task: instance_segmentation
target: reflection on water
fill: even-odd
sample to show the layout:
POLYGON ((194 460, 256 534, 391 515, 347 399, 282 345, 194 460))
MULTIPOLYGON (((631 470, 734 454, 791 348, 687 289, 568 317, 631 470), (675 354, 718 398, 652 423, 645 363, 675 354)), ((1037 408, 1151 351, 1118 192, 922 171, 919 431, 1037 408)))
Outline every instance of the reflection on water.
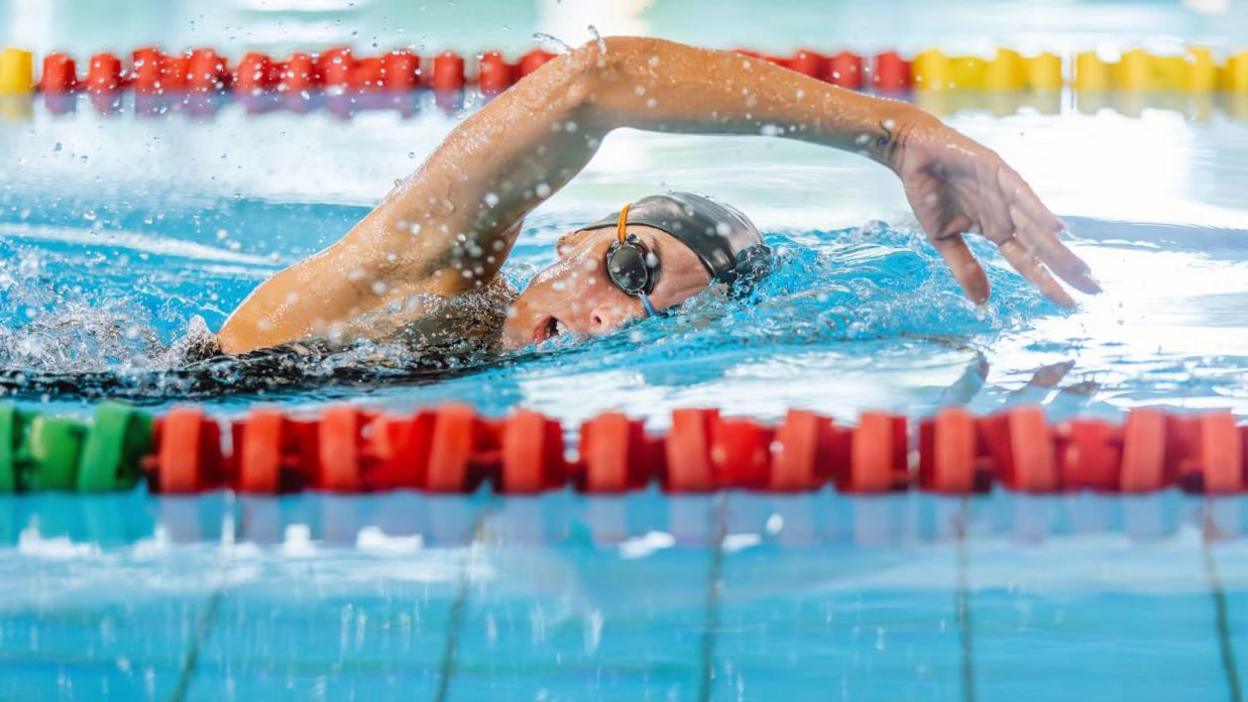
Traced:
POLYGON ((396 109, 363 111, 348 123, 323 110, 304 115, 281 111, 250 115, 230 105, 208 121, 102 116, 91 108, 0 127, 0 143, 13 164, 0 193, 0 385, 29 401, 47 397, 74 408, 77 397, 117 393, 161 405, 180 397, 210 398, 222 410, 243 410, 258 395, 303 403, 368 394, 370 401, 400 410, 451 399, 472 401, 490 414, 524 404, 572 422, 604 409, 622 409, 661 424, 673 406, 712 405, 770 420, 795 405, 850 418, 867 407, 921 413, 954 402, 985 412, 1016 402, 1044 402, 1057 415, 1118 412, 1144 402, 1248 411, 1248 274, 1248 222, 1242 197, 1248 178, 1248 126, 1216 114, 1195 123, 1176 111, 1149 108, 1133 119, 1111 111, 1031 110, 1000 118, 980 107, 951 118, 955 125, 1002 153, 1072 227, 1077 252, 1092 263, 1107 292, 1067 315, 1046 304, 983 245, 995 296, 982 311, 967 303, 913 225, 892 175, 858 157, 769 138, 651 135, 627 130, 611 135, 586 172, 530 218, 507 271, 518 285, 551 258, 558 234, 665 186, 705 192, 738 206, 760 224, 780 253, 780 267, 749 304, 702 296, 673 318, 648 321, 605 339, 500 359, 370 346, 304 359, 274 356, 169 373, 163 348, 201 314, 212 328, 265 276, 337 239, 399 178, 409 173, 455 123, 431 101, 406 118, 396 109))
POLYGON ((0 498, 0 632, 8 660, 0 691, 13 699, 42 698, 57 689, 141 699, 411 698, 620 699, 817 699, 836 688, 849 699, 1056 699, 1075 687, 1098 699, 1220 699, 1236 678, 1222 662, 1238 653, 1228 626, 1248 602, 1248 551, 1242 498, 1212 500, 1170 492, 1138 497, 989 495, 968 499, 909 494, 852 498, 825 492, 809 495, 584 496, 562 491, 537 497, 387 495, 236 498, 221 493, 192 497, 38 495, 0 498), (1072 662, 1071 650, 1083 647, 1096 655, 1072 662))
MULTIPOLYGON (((747 301, 731 300, 709 292, 687 303, 676 316, 648 320, 605 338, 575 344, 555 343, 514 356, 490 357, 471 350, 414 350, 399 345, 365 344, 337 353, 262 353, 180 367, 164 356, 164 347, 183 333, 191 316, 203 314, 214 329, 237 302, 283 258, 249 254, 220 225, 228 223, 238 231, 264 231, 276 242, 309 235, 308 226, 329 238, 366 210, 339 206, 286 206, 240 200, 191 211, 151 213, 109 207, 108 219, 122 228, 85 236, 57 215, 27 213, 26 220, 5 225, 13 235, 0 243, 6 267, 0 278, 5 314, 0 320, 0 386, 21 398, 121 396, 158 404, 184 398, 221 398, 224 407, 241 407, 257 395, 306 401, 371 393, 375 401, 399 409, 450 399, 467 400, 494 414, 523 403, 573 422, 605 409, 623 409, 661 424, 671 407, 708 405, 771 419, 793 406, 813 407, 847 419, 870 407, 915 413, 960 403, 984 412, 1019 402, 1045 402, 1059 415, 1087 412, 1110 414, 1143 402, 1243 409, 1248 401, 1248 334, 1242 314, 1248 307, 1248 277, 1241 232, 1071 220, 1087 236, 1076 244, 1109 291, 1067 315, 1042 300, 981 241, 975 248, 986 260, 994 292, 989 306, 979 310, 962 298, 936 255, 916 232, 874 223, 846 230, 769 233, 778 266, 747 301), (171 242, 172 231, 191 231, 193 241, 171 242)), ((508 271, 517 285, 549 257, 558 234, 579 221, 538 216, 532 221, 508 271)))

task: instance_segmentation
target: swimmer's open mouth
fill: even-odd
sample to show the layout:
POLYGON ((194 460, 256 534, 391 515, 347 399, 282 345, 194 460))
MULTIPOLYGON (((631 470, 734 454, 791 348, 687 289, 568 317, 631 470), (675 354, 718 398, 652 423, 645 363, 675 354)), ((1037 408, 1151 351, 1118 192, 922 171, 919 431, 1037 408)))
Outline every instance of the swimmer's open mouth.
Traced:
POLYGON ((540 343, 570 331, 564 323, 551 315, 535 327, 532 339, 533 343, 540 343))

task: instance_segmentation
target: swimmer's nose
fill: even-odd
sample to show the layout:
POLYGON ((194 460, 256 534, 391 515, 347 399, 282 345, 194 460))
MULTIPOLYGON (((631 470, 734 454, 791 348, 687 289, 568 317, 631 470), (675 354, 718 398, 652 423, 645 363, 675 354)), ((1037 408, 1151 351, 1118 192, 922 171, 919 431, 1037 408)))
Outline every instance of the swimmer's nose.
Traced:
POLYGON ((609 332, 617 328, 627 321, 629 316, 626 310, 617 305, 604 305, 596 307, 591 311, 589 320, 591 333, 600 334, 609 332))

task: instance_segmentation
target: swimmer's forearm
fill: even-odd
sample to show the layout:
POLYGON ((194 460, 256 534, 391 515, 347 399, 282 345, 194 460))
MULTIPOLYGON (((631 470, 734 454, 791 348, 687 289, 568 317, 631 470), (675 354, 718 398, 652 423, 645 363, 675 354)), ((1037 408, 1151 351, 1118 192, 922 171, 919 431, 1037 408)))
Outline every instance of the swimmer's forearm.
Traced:
POLYGON ((706 50, 659 39, 628 37, 606 38, 604 61, 590 99, 595 117, 607 128, 623 126, 665 131, 726 134, 762 134, 792 138, 861 153, 891 167, 905 131, 917 124, 939 124, 933 117, 909 104, 848 91, 761 60, 730 52, 706 50))
POLYGON ((240 353, 313 336, 350 337, 352 319, 426 294, 449 296, 483 287, 496 273, 512 248, 522 217, 574 177, 592 157, 604 134, 581 120, 586 90, 598 63, 592 50, 582 49, 552 61, 460 124, 411 176, 401 183, 342 239, 324 251, 281 272, 258 287, 227 320, 217 338, 225 353, 240 353))
POLYGON ((386 274, 377 267, 386 264, 386 260, 364 255, 353 242, 345 239, 332 247, 280 271, 253 291, 225 322, 216 337, 223 353, 236 354, 274 346, 310 337, 331 337, 343 322, 368 309, 375 298, 369 284, 386 274))

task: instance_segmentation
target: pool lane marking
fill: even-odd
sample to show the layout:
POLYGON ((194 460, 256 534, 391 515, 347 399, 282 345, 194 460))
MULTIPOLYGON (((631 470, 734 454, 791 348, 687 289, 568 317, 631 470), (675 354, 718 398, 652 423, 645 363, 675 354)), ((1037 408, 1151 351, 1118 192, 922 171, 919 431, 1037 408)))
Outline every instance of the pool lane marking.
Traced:
POLYGON ((437 702, 445 702, 448 698, 451 679, 456 671, 459 637, 463 627, 471 583, 470 579, 471 565, 484 542, 486 521, 493 510, 486 507, 477 518, 474 524, 470 543, 461 564, 457 591, 450 610, 442 658, 439 671, 439 682, 433 699, 437 702))
POLYGON ((198 619, 191 639, 188 643, 188 650, 175 687, 170 697, 171 702, 180 702, 185 699, 191 682, 197 671, 200 647, 206 639, 212 624, 215 620, 223 594, 224 584, 217 587, 210 596, 205 608, 198 619))
POLYGON ((1243 698, 1231 635, 1228 614, 1228 607, 1224 587, 1221 580, 1213 550, 1212 537, 1217 528, 1211 516, 1210 505, 1206 501, 1206 511, 1204 535, 1202 539, 1202 553, 1205 575, 1213 601, 1215 610, 1215 627, 1220 655, 1220 660, 1227 683, 1229 699, 1233 702, 1242 702, 1243 698))
POLYGON ((711 512, 713 537, 713 543, 706 585, 706 614, 700 650, 700 686, 698 698, 701 702, 708 702, 712 699, 714 672, 715 646, 719 628, 720 608, 723 587, 722 578, 724 555, 724 543, 727 533, 727 496, 725 492, 720 491, 715 494, 711 512))
POLYGON ((962 698, 965 702, 976 702, 974 667, 973 622, 970 604, 971 595, 969 583, 969 546, 967 542, 966 535, 970 504, 968 498, 964 497, 960 500, 959 512, 955 520, 955 531, 957 542, 955 555, 957 582, 955 597, 955 606, 960 639, 962 698))
MULTIPOLYGON (((191 683, 198 669, 199 651, 209 635, 222 599, 228 578, 227 571, 232 548, 225 553, 221 563, 221 570, 218 583, 210 595, 198 619, 187 646, 187 651, 180 670, 178 680, 169 698, 171 702, 181 702, 185 700, 191 683)), ((238 536, 245 533, 244 523, 245 513, 242 509, 238 511, 238 522, 233 521, 234 501, 228 497, 223 515, 223 538, 228 534, 231 547, 237 540, 238 536)))

